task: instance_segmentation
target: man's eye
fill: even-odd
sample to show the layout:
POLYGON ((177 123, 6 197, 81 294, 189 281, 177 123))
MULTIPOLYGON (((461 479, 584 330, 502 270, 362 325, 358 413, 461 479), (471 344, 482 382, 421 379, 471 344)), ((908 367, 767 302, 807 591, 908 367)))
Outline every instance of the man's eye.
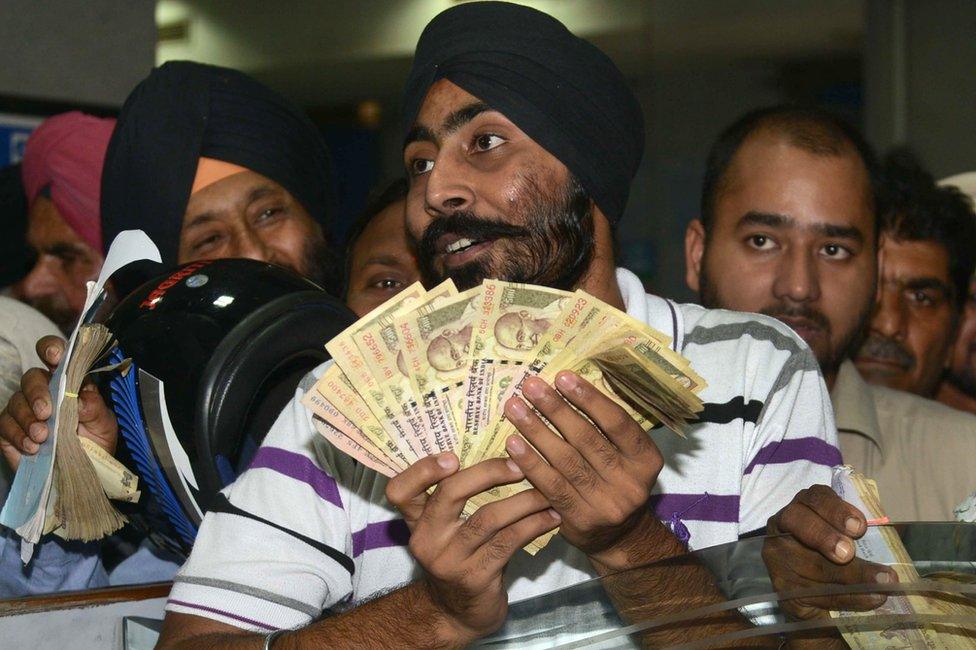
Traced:
POLYGON ((380 289, 387 290, 398 289, 403 287, 403 283, 395 279, 389 278, 385 278, 374 283, 373 286, 380 289))
POLYGON ((933 306, 936 302, 936 298, 924 291, 920 290, 910 291, 910 299, 916 304, 924 306, 933 306))
POLYGON ((416 176, 427 173, 432 170, 434 164, 433 160, 417 158, 411 161, 409 165, 411 175, 416 176))
POLYGON ((496 148, 505 142, 505 139, 499 136, 492 134, 482 134, 484 135, 477 136, 474 143, 476 151, 484 152, 496 148))
POLYGON ((765 235, 759 234, 750 236, 747 240, 747 243, 752 247, 758 250, 768 250, 772 248, 774 243, 772 239, 765 235))
POLYGON ((191 248, 196 252, 202 252, 216 247, 221 239, 220 234, 212 234, 196 241, 191 248))
POLYGON ((266 220, 274 217, 282 213, 283 209, 280 207, 274 207, 263 210, 258 216, 258 220, 266 220))
POLYGON ((829 258, 835 260, 844 260, 851 257, 851 252, 846 248, 837 244, 826 244, 822 249, 824 255, 829 258))

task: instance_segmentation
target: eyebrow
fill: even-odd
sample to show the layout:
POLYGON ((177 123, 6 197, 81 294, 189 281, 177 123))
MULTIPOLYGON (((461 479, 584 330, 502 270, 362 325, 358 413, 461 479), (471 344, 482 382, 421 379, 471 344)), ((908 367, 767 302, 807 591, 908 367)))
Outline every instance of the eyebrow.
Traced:
MULTIPOLYGON (((771 228, 791 228, 796 226, 796 220, 792 217, 777 213, 771 213, 756 211, 748 211, 739 221, 736 227, 751 226, 765 226, 771 228)), ((862 244, 865 238, 863 234, 858 228, 851 226, 843 226, 829 223, 819 222, 804 227, 826 237, 852 240, 862 244)))
POLYGON ((371 265, 379 265, 399 267, 403 265, 403 261, 392 255, 382 255, 371 257, 364 261, 360 266, 361 269, 371 265))
POLYGON ((932 277, 921 277, 917 278, 911 278, 900 283, 904 288, 912 290, 920 290, 935 289, 941 291, 947 295, 953 295, 952 287, 947 283, 940 279, 932 277))
MULTIPOLYGON (((482 113, 494 110, 487 103, 476 101, 453 112, 444 119, 441 125, 441 137, 452 134, 482 113)), ((410 130, 405 138, 404 147, 415 141, 424 141, 436 144, 440 143, 440 137, 429 127, 416 123, 410 130)))

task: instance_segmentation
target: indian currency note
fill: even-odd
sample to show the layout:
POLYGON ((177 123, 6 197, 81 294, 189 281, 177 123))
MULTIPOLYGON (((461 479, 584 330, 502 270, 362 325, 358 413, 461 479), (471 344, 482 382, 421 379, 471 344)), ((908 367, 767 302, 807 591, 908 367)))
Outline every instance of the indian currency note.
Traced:
POLYGON ((341 451, 348 454, 366 466, 388 476, 394 475, 406 468, 366 436, 358 426, 347 418, 328 400, 315 389, 306 392, 302 399, 302 404, 312 412, 316 430, 341 451))
POLYGON ((479 436, 488 432, 489 424, 500 410, 502 396, 520 372, 523 364, 532 359, 543 337, 573 297, 572 293, 549 288, 491 280, 484 281, 479 314, 472 333, 471 354, 472 358, 464 384, 465 402, 465 417, 460 457, 466 460, 473 448, 477 448, 479 436))
POLYGON ((385 313, 359 330, 353 333, 352 338, 359 350, 370 373, 377 381, 382 394, 377 398, 377 402, 394 410, 415 440, 423 440, 425 447, 433 448, 435 443, 432 434, 428 430, 417 397, 413 392, 403 353, 394 323, 396 318, 422 305, 436 306, 456 295, 457 291, 452 281, 448 280, 429 291, 421 304, 414 302, 406 303, 394 311, 385 313))
MULTIPOLYGON (((971 630, 941 624, 937 626, 930 623, 907 623, 903 621, 884 629, 866 629, 853 625, 840 627, 844 639, 851 648, 859 649, 878 648, 898 648, 969 649, 976 648, 976 641, 971 630)), ((870 561, 890 566, 898 576, 899 584, 910 584, 921 579, 899 536, 891 526, 869 526, 863 537, 855 541, 856 556, 870 561)), ((870 617, 878 615, 898 615, 910 621, 912 616, 955 614, 976 616, 976 608, 962 603, 953 597, 941 598, 935 595, 888 593, 886 602, 876 609, 864 612, 844 611, 831 611, 831 617, 870 617)), ((834 467, 832 487, 839 496, 862 511, 868 520, 887 520, 879 498, 875 482, 854 471, 850 466, 834 467)))
POLYGON ((402 308, 411 306, 423 300, 426 293, 419 281, 371 311, 326 344, 326 349, 344 374, 351 379, 372 413, 384 426, 392 437, 403 442, 415 457, 423 457, 433 453, 429 441, 419 432, 412 428, 406 416, 394 409, 396 405, 388 402, 380 379, 374 376, 366 362, 364 354, 356 344, 356 334, 370 326, 385 315, 393 313, 402 308))
POLYGON ((425 305, 396 319, 394 324, 404 353, 404 358, 414 392, 420 400, 427 421, 428 431, 432 433, 439 450, 453 450, 458 446, 463 420, 464 397, 462 388, 470 358, 470 345, 474 321, 477 316, 481 293, 480 286, 457 295, 438 305, 425 305))
POLYGON ((356 425, 362 433, 367 438, 399 467, 406 468, 418 459, 402 441, 391 437, 381 422, 372 414, 367 405, 350 380, 336 365, 332 363, 313 388, 333 405, 345 418, 356 425))

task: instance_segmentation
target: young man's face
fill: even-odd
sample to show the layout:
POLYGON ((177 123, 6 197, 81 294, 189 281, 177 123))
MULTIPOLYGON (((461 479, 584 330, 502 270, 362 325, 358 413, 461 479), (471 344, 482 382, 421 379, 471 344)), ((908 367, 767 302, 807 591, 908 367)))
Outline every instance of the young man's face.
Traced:
POLYGON ((726 173, 727 183, 716 199, 712 224, 706 240, 700 221, 690 224, 686 237, 686 277, 690 288, 698 292, 705 306, 768 314, 791 326, 812 348, 829 382, 868 317, 876 291, 877 261, 868 175, 857 155, 819 156, 793 146, 781 135, 759 132, 746 139, 726 173))
POLYGON ((976 277, 970 281, 968 295, 957 331, 956 337, 950 352, 948 374, 952 383, 964 392, 972 397, 976 397, 976 277))
POLYGON ((346 301, 349 308, 359 316, 364 315, 419 279, 420 275, 415 256, 407 241, 404 222, 405 202, 401 200, 388 206, 371 219, 352 247, 346 301))
POLYGON ((40 195, 32 205, 28 217, 27 243, 37 254, 38 258, 30 273, 13 287, 13 294, 19 299, 29 304, 46 315, 63 331, 68 332, 73 328, 84 305, 87 293, 86 282, 97 278, 102 266, 102 256, 79 237, 60 214, 52 201, 40 195))
POLYGON ((243 171, 213 183, 192 194, 187 205, 180 237, 178 260, 180 264, 202 259, 246 258, 273 263, 290 268, 320 284, 323 280, 323 265, 327 250, 320 227, 297 200, 279 184, 255 172, 243 171))
POLYGON ((407 230, 418 249, 418 264, 428 285, 451 277, 461 290, 476 285, 488 277, 567 288, 575 286, 588 268, 592 254, 592 218, 590 201, 572 181, 568 169, 501 114, 447 80, 440 80, 430 88, 404 149, 404 163, 411 182, 407 202, 407 230))
POLYGON ((868 335, 854 359, 858 369, 868 382, 927 396, 934 394, 947 362, 957 315, 955 309, 948 253, 943 246, 931 241, 902 241, 885 238, 881 248, 881 274, 879 298, 868 331, 868 335))

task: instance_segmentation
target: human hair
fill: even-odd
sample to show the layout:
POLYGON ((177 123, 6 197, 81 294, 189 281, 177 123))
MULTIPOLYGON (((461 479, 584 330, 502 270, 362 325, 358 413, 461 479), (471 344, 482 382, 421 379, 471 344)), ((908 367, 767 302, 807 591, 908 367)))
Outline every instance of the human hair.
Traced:
POLYGON ((957 310, 961 310, 968 295, 969 282, 976 268, 976 216, 971 198, 954 186, 939 186, 932 174, 925 169, 912 151, 901 147, 888 153, 882 163, 886 207, 880 218, 882 232, 898 241, 930 241, 943 247, 948 254, 949 272, 954 293, 953 302, 957 310))
MULTIPOLYGON (((717 201, 729 184, 728 171, 738 151, 750 136, 762 130, 784 136, 790 145, 817 156, 841 156, 853 151, 865 167, 870 183, 868 199, 875 214, 880 212, 883 198, 880 169, 874 152, 858 130, 834 114, 816 107, 779 105, 751 111, 740 117, 720 134, 712 146, 707 157, 701 197, 700 219, 707 235, 711 226, 717 201)), ((875 233, 879 232, 876 221, 875 233)))
POLYGON ((368 196, 364 210, 359 214, 350 226, 346 235, 344 251, 344 262, 343 297, 348 293, 353 250, 358 240, 371 222, 377 215, 391 205, 406 198, 409 188, 409 183, 407 177, 401 177, 377 187, 368 196))

